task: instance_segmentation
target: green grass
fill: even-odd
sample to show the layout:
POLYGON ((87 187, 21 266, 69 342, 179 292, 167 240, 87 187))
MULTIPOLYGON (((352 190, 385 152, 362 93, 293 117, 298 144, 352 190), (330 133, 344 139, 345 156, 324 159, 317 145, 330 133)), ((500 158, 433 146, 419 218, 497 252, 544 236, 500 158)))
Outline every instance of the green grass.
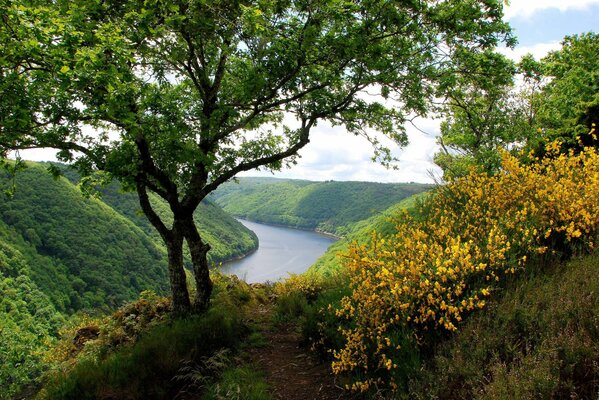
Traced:
POLYGON ((528 274, 516 279, 507 286, 501 299, 489 305, 488 309, 476 314, 462 326, 454 337, 439 346, 418 374, 412 376, 410 399, 569 399, 597 399, 599 392, 599 295, 599 255, 595 254, 554 266, 544 263, 528 274))
POLYGON ((269 387, 266 382, 264 374, 256 367, 250 366, 239 366, 224 371, 219 381, 209 386, 204 399, 209 400, 270 400, 269 387))

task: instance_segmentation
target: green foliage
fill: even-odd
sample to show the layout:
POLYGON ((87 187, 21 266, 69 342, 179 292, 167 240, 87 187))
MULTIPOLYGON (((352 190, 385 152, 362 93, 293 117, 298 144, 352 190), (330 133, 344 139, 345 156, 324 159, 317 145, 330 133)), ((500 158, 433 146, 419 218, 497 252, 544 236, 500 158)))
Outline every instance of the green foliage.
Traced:
MULTIPOLYGON (((18 189, 10 199, 0 197, 0 218, 32 245, 35 252, 53 260, 49 266, 32 263, 32 278, 43 290, 47 288, 52 297, 61 299, 57 303, 61 310, 72 311, 88 308, 116 307, 125 301, 133 299, 141 290, 152 289, 162 293, 166 290, 165 255, 163 250, 147 235, 131 222, 97 199, 83 197, 76 187, 63 178, 53 179, 40 164, 30 164, 28 168, 17 176, 18 189)), ((0 188, 9 184, 5 176, 0 181, 0 188)))
POLYGON ((441 110, 446 117, 441 126, 441 134, 438 140, 442 150, 435 155, 435 162, 443 169, 444 179, 450 180, 467 175, 471 167, 494 174, 501 166, 499 151, 514 143, 524 141, 530 136, 531 128, 524 108, 518 98, 521 94, 514 94, 513 79, 517 67, 505 57, 494 53, 489 52, 470 57, 464 57, 463 64, 474 73, 456 80, 448 92, 448 98, 441 110))
MULTIPOLYGON (((547 269, 547 265, 539 265, 541 272, 532 273, 511 283, 503 292, 503 298, 495 303, 485 313, 480 313, 467 322, 453 338, 440 345, 418 373, 413 375, 408 399, 452 399, 459 398, 488 399, 595 398, 599 389, 599 373, 598 362, 599 346, 597 340, 599 336, 597 311, 599 304, 596 294, 599 289, 599 256, 595 254, 547 269)), ((542 260, 543 264, 552 261, 542 260)))
MULTIPOLYGON (((214 278, 216 287, 210 309, 200 316, 172 320, 163 300, 151 294, 146 294, 136 301, 116 311, 111 317, 98 321, 89 321, 74 327, 64 334, 59 344, 49 354, 54 366, 46 378, 40 399, 101 399, 112 398, 155 399, 172 398, 191 390, 217 390, 219 374, 223 373, 226 391, 232 384, 226 375, 232 363, 228 355, 238 347, 248 331, 245 321, 245 309, 256 300, 248 285, 236 279, 218 275, 214 278), (98 336, 79 342, 75 339, 83 331, 98 326, 98 336), (248 292, 248 296, 239 296, 244 292, 248 292)), ((224 393, 216 391, 215 395, 224 393)))
POLYGON ((597 55, 599 51, 599 34, 592 32, 577 35, 567 36, 563 40, 561 49, 551 52, 540 61, 540 72, 548 81, 538 95, 538 102, 537 125, 543 132, 546 138, 539 147, 541 152, 544 142, 550 142, 557 138, 561 138, 568 148, 578 148, 582 146, 599 145, 599 143, 588 134, 594 124, 599 125, 599 72, 597 68, 597 55), (582 143, 577 139, 580 135, 582 143))
POLYGON ((523 57, 517 68, 502 57, 489 53, 466 58, 464 62, 475 66, 473 74, 456 80, 449 91, 448 100, 444 108, 446 118, 441 127, 440 143, 442 150, 435 155, 435 162, 443 169, 445 179, 450 180, 467 175, 470 169, 495 173, 500 167, 500 148, 505 150, 524 147, 534 150, 537 156, 542 156, 546 145, 559 138, 564 144, 564 149, 581 149, 585 146, 598 146, 598 141, 589 133, 599 122, 599 78, 596 59, 599 51, 599 34, 589 33, 564 37, 561 49, 551 52, 539 62, 530 55, 523 57), (522 78, 522 84, 515 88, 511 79, 516 71, 522 78))
MULTIPOLYGON (((214 264, 240 257, 256 249, 258 245, 258 240, 255 234, 210 201, 205 200, 200 203, 194 214, 194 220, 202 237, 211 247, 208 257, 209 262, 214 264)), ((108 185, 97 189, 101 200, 140 228, 149 236, 153 238, 157 246, 163 248, 164 244, 158 232, 143 214, 136 194, 123 191, 118 182, 113 182, 108 185)), ((173 219, 172 213, 166 201, 154 194, 150 194, 149 197, 154 209, 163 221, 171 227, 173 219)), ((60 167, 61 172, 73 183, 77 185, 80 181, 80 176, 72 169, 60 164, 48 164, 60 167)), ((186 263, 189 268, 191 263, 188 249, 186 249, 186 263)))
POLYGON ((315 182, 299 180, 285 180, 262 178, 240 178, 238 183, 232 182, 225 184, 212 194, 212 198, 228 212, 234 215, 256 221, 305 229, 311 229, 343 236, 349 233, 353 224, 377 214, 405 198, 430 189, 431 185, 411 183, 407 184, 388 184, 365 182, 315 182))
POLYGON ((257 368, 250 366, 242 366, 240 367, 232 368, 224 371, 220 380, 209 387, 204 399, 209 400, 270 400, 269 387, 265 380, 264 374, 257 368))
POLYGON ((56 309, 48 297, 31 278, 31 271, 26 258, 22 252, 18 249, 19 243, 15 246, 7 242, 3 236, 10 230, 0 221, 0 388, 0 399, 8 399, 15 395, 26 385, 39 376, 43 369, 41 361, 41 354, 64 321, 63 317, 56 309))

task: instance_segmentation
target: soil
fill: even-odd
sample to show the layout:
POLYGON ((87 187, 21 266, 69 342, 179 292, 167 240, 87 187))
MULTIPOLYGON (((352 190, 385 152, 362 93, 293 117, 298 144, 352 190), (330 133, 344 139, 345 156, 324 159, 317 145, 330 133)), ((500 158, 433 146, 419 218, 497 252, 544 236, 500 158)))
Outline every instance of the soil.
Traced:
POLYGON ((320 362, 309 350, 301 345, 301 336, 297 325, 292 323, 274 326, 268 322, 272 313, 272 307, 268 305, 258 307, 255 317, 257 323, 263 323, 263 333, 267 346, 248 350, 249 361, 258 368, 265 371, 267 381, 271 388, 271 393, 273 400, 357 400, 338 385, 328 363, 320 362))

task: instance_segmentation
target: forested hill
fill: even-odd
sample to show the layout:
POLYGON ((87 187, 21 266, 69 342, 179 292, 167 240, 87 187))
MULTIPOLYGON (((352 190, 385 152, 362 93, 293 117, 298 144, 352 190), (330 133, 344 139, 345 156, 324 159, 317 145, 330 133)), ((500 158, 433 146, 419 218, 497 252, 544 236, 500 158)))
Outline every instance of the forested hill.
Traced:
POLYGON ((405 199, 393 205, 380 213, 369 218, 358 222, 350 226, 345 237, 331 245, 323 255, 310 267, 310 271, 325 275, 333 274, 341 268, 342 260, 339 256, 340 253, 347 253, 350 243, 355 242, 366 244, 369 243, 373 232, 381 235, 385 238, 396 233, 396 229, 393 223, 393 218, 399 214, 404 210, 408 210, 416 205, 418 200, 423 200, 427 194, 421 193, 405 199))
MULTIPOLYGON (((202 238, 211 244, 211 249, 207 256, 210 263, 217 263, 237 258, 249 253, 257 248, 258 240, 255 234, 231 216, 220 207, 209 200, 205 200, 200 203, 195 213, 195 221, 202 238)), ((162 240, 156 230, 141 211, 136 193, 121 191, 119 182, 114 182, 101 190, 101 200, 123 216, 131 221, 156 241, 159 246, 163 247, 162 240)), ((150 192, 149 197, 154 209, 164 222, 172 223, 172 215, 168 205, 162 198, 150 192)), ((74 184, 78 184, 80 179, 76 172, 60 164, 55 164, 60 168, 65 177, 74 184)))
MULTIPOLYGON (((114 183, 104 190, 102 199, 84 198, 73 182, 77 179, 76 175, 65 170, 66 177, 55 179, 47 172, 47 165, 39 163, 28 163, 28 168, 18 173, 14 181, 5 174, 0 174, 0 364, 8 367, 0 369, 0 399, 39 374, 42 369, 41 354, 47 347, 47 341, 54 337, 69 315, 80 310, 95 312, 112 309, 138 297, 140 292, 147 289, 166 294, 168 290, 166 255, 163 244, 139 210, 136 195, 120 193, 118 184, 114 183), (9 198, 2 193, 15 183, 14 197, 9 198)), ((213 262, 239 256, 252 250, 258 245, 256 236, 214 204, 206 202, 200 206, 200 231, 212 246, 210 255, 213 262)), ((160 214, 167 214, 166 205, 153 197, 155 206, 160 214)))
POLYGON ((259 222, 278 224, 305 229, 311 229, 343 236, 350 232, 354 223, 371 217, 410 196, 431 189, 432 185, 413 183, 396 183, 388 184, 368 182, 338 182, 334 181, 318 182, 269 178, 239 178, 237 182, 228 182, 215 191, 211 198, 228 212, 236 216, 259 222))
MULTIPOLYGON (((56 304, 61 311, 73 311, 85 308, 114 307, 135 297, 141 290, 148 289, 164 292, 168 287, 164 252, 154 241, 137 226, 97 199, 83 197, 78 188, 64 178, 54 179, 42 165, 30 164, 28 168, 16 175, 16 191, 11 199, 0 196, 0 219, 16 234, 20 235, 30 246, 30 251, 48 257, 55 265, 31 265, 31 278, 43 291, 53 295, 56 304)), ((0 181, 1 190, 13 183, 4 175, 0 181)))
MULTIPOLYGON (((119 193, 117 184, 113 184, 105 191, 103 199, 84 198, 77 187, 66 178, 53 179, 47 172, 45 165, 31 163, 28 168, 16 175, 16 189, 13 199, 0 195, 0 219, 5 225, 5 237, 12 236, 11 240, 24 243, 26 250, 21 251, 32 262, 27 262, 30 277, 42 291, 48 295, 58 310, 66 312, 99 307, 113 307, 136 297, 141 290, 151 289, 161 293, 166 292, 168 285, 165 249, 153 229, 137 211, 138 207, 135 195, 119 193), (44 257, 44 262, 38 262, 39 257, 44 257)), ((238 256, 252 250, 257 245, 256 236, 213 204, 204 204, 199 212, 204 212, 200 228, 212 246, 212 262, 238 256)), ((13 182, 4 174, 0 179, 0 191, 5 189, 13 182)), ((156 201, 157 208, 163 213, 167 212, 164 204, 156 201)))

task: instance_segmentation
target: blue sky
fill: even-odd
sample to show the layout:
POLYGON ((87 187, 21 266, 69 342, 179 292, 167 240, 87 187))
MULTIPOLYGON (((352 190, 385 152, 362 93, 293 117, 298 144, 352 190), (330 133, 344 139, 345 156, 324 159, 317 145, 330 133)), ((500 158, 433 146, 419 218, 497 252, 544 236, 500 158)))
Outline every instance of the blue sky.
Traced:
MULTIPOLYGON (((264 171, 252 171, 242 174, 246 176, 271 176, 315 180, 352 180, 390 182, 432 182, 434 176, 439 176, 440 171, 431 161, 437 149, 436 136, 439 131, 439 120, 420 119, 416 121, 417 129, 411 125, 406 127, 411 142, 405 149, 390 145, 399 161, 399 170, 388 170, 371 161, 372 151, 370 144, 363 139, 346 133, 341 129, 322 124, 315 128, 309 144, 299 152, 301 157, 295 167, 274 174, 264 171)), ((599 20, 599 0, 511 0, 505 10, 505 20, 511 24, 520 44, 513 50, 503 49, 504 53, 516 60, 526 53, 531 53, 540 59, 549 51, 558 49, 564 36, 589 31, 593 31, 599 20)), ((22 157, 34 160, 43 160, 54 159, 53 153, 44 149, 22 153, 22 157)))

